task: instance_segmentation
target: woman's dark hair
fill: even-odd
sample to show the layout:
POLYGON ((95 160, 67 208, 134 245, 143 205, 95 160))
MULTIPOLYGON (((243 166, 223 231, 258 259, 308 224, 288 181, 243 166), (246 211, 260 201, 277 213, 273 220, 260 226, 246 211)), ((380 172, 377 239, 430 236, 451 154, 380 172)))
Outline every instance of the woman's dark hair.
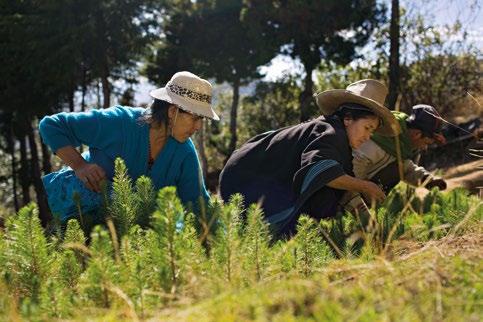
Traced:
POLYGON ((140 121, 145 123, 150 124, 154 123, 167 125, 168 121, 168 111, 169 107, 174 104, 162 100, 154 99, 150 106, 146 110, 140 120, 140 121))
MULTIPOLYGON (((340 120, 344 120, 344 118, 350 118, 354 120, 354 121, 362 118, 366 118, 372 116, 377 116, 371 109, 360 104, 352 103, 345 103, 340 105, 336 112, 332 115, 338 116, 340 120)), ((379 116, 380 124, 382 124, 382 120, 379 116)))

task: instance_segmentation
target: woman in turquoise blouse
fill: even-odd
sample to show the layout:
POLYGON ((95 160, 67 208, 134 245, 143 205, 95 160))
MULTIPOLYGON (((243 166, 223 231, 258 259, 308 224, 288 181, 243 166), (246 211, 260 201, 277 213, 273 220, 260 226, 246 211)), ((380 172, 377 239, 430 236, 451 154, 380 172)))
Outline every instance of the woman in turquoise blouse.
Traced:
POLYGON ((219 119, 211 106, 212 87, 209 82, 189 72, 179 72, 174 75, 165 87, 155 90, 150 93, 154 100, 148 109, 119 106, 79 113, 61 113, 45 117, 40 121, 39 128, 43 141, 69 166, 47 175, 43 179, 52 213, 64 221, 77 215, 77 203, 72 199, 75 193, 79 195, 83 213, 95 210, 101 206, 101 184, 103 180, 112 180, 114 173, 114 161, 118 156, 124 160, 130 177, 134 180, 143 175, 151 179, 156 190, 166 186, 175 186, 183 204, 197 207, 200 197, 208 201, 208 194, 205 187, 196 151, 190 137, 202 127, 202 118, 219 119), (82 144, 89 146, 89 151, 81 155, 75 148, 82 144))

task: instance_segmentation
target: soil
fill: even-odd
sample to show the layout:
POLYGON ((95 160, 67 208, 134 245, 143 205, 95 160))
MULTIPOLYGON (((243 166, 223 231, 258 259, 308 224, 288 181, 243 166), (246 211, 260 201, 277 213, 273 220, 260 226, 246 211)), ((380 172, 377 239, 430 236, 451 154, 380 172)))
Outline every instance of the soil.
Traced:
MULTIPOLYGON (((467 163, 457 166, 448 168, 443 170, 443 177, 446 181, 448 186, 447 190, 451 190, 460 187, 466 188, 473 193, 478 194, 483 198, 483 159, 467 163)), ((418 196, 424 196, 427 192, 427 190, 423 188, 416 189, 418 196)))

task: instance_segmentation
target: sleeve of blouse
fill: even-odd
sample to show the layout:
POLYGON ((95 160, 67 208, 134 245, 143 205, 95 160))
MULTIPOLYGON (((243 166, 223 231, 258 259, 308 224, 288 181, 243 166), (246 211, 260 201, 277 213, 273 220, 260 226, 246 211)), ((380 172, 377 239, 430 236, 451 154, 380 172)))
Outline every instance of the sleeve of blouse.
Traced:
POLYGON ((339 145, 343 144, 340 139, 337 138, 335 133, 325 133, 311 142, 302 153, 301 160, 300 170, 295 173, 294 182, 296 189, 299 193, 303 193, 310 187, 315 186, 319 188, 325 185, 336 178, 345 174, 343 166, 344 160, 339 145))
POLYGON ((192 206, 194 211, 198 211, 200 206, 200 202, 207 204, 209 200, 209 195, 206 189, 200 165, 196 151, 193 149, 184 160, 181 167, 181 175, 177 187, 178 194, 182 202, 186 206, 192 206))
POLYGON ((70 145, 77 147, 82 144, 101 149, 113 144, 120 144, 119 135, 115 135, 123 131, 123 118, 128 117, 121 107, 112 107, 107 109, 94 109, 88 112, 60 113, 44 117, 39 124, 39 132, 44 142, 55 152, 60 148, 70 145))

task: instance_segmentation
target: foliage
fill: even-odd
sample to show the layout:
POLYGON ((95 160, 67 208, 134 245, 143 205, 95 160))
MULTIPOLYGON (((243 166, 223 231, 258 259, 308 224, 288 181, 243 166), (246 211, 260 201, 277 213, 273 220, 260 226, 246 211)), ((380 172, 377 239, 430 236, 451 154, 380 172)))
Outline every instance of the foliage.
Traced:
POLYGON ((112 296, 110 293, 113 285, 117 284, 119 280, 119 269, 118 265, 114 260, 114 249, 108 231, 96 225, 91 235, 91 256, 87 264, 87 267, 80 277, 79 286, 83 301, 104 307, 109 307, 112 302, 112 296))
MULTIPOLYGON (((415 257, 407 262, 398 260, 401 244, 426 242, 441 243, 472 235, 481 236, 482 202, 462 189, 444 193, 434 189, 421 200, 416 198, 405 185, 399 185, 389 196, 386 202, 374 211, 370 229, 361 229, 362 225, 349 213, 319 223, 305 215, 299 219, 297 233, 291 240, 272 240, 261 210, 255 204, 244 210, 241 196, 234 195, 227 205, 215 200, 209 213, 217 222, 214 234, 202 237, 196 227, 196 217, 183 208, 173 187, 164 188, 158 193, 153 213, 149 213, 150 224, 142 227, 130 219, 120 228, 126 230, 118 242, 115 229, 95 226, 88 242, 77 220, 69 221, 62 235, 44 236, 34 204, 25 207, 16 215, 10 215, 5 232, 0 232, 0 290, 0 307, 10 318, 17 314, 30 319, 34 314, 40 319, 63 318, 92 318, 112 312, 117 320, 127 315, 145 318, 158 315, 160 308, 166 308, 169 316, 173 307, 184 307, 185 303, 208 303, 208 314, 259 317, 287 318, 291 316, 343 318, 347 308, 368 317, 395 317, 387 310, 364 311, 364 307, 373 307, 374 300, 387 309, 404 305, 388 300, 395 291, 409 307, 427 307, 427 311, 450 318, 459 312, 469 317, 475 314, 478 296, 468 290, 474 286, 474 261, 456 257, 430 256, 441 260, 434 264, 454 276, 454 284, 437 286, 423 258, 415 257), (402 275, 423 273, 417 288, 412 287, 402 275), (468 300, 465 311, 450 299, 458 292, 468 300), (442 293, 441 305, 435 308, 431 295, 436 290, 442 293), (211 304, 210 297, 218 298, 219 304, 211 304), (237 309, 230 304, 237 298, 237 309), (363 290, 354 280, 366 285, 363 290)), ((134 219, 145 213, 143 205, 152 207, 152 200, 140 199, 129 184, 118 184, 115 189, 119 196, 133 193, 132 199, 118 199, 116 208, 124 209, 137 200, 138 205, 132 208, 134 219)), ((130 182, 119 160, 116 178, 130 182)), ((409 319, 421 314, 418 310, 404 309, 401 314, 409 319)), ((144 188, 138 191, 153 191, 149 179, 143 179, 144 188)), ((191 314, 198 314, 197 304, 191 314)))
POLYGON ((478 57, 479 50, 465 43, 466 34, 459 40, 446 40, 453 38, 461 32, 461 24, 457 23, 454 25, 441 28, 426 25, 422 17, 417 17, 413 20, 406 19, 404 38, 413 40, 405 46, 412 46, 411 56, 405 58, 405 65, 402 69, 402 110, 407 109, 414 105, 421 103, 430 104, 437 107, 440 113, 448 117, 453 117, 474 113, 474 103, 468 97, 467 92, 473 95, 482 91, 479 72, 480 68, 478 57))
POLYGON ((241 217, 243 197, 237 194, 232 196, 229 203, 223 208, 219 219, 220 223, 212 242, 212 259, 215 269, 215 273, 220 278, 222 285, 226 283, 233 283, 237 285, 241 276, 240 267, 236 264, 240 263, 242 254, 241 251, 241 217))
MULTIPOLYGON (((383 9, 378 6, 375 1, 353 1, 349 0, 309 1, 301 5, 299 0, 288 1, 252 0, 248 2, 255 11, 263 11, 252 13, 260 25, 268 21, 273 25, 279 27, 276 34, 284 45, 282 52, 290 55, 295 58, 299 58, 304 68, 305 75, 304 82, 304 89, 301 93, 299 102, 300 106, 300 120, 304 121, 310 118, 314 107, 312 96, 313 87, 312 76, 313 70, 320 64, 321 60, 333 61, 340 64, 348 64, 355 56, 357 47, 362 46, 367 42, 374 29, 383 19, 383 9)), ((246 14, 250 16, 250 11, 246 14)))
POLYGON ((478 248, 469 241, 466 251, 450 255, 456 248, 442 242, 436 246, 394 262, 378 260, 368 263, 362 263, 358 260, 346 261, 335 261, 327 265, 323 271, 305 279, 296 276, 270 281, 261 285, 255 284, 242 290, 226 292, 215 298, 206 299, 195 306, 191 305, 184 310, 172 311, 158 316, 167 321, 176 321, 181 319, 197 321, 227 320, 272 321, 342 321, 356 319, 363 321, 397 320, 420 321, 426 320, 461 321, 479 320, 482 289, 479 281, 483 273, 478 248))
POLYGON ((257 83, 254 94, 243 99, 241 108, 242 114, 239 128, 240 136, 244 141, 258 134, 265 132, 270 129, 276 129, 292 125, 297 124, 299 120, 299 113, 298 98, 301 91, 294 77, 287 77, 274 82, 261 82, 257 83))
POLYGON ((136 218, 135 200, 131 180, 127 173, 127 168, 122 160, 118 158, 115 162, 115 175, 113 179, 113 191, 110 204, 109 205, 109 212, 113 218, 116 225, 116 230, 120 237, 124 236, 135 222, 136 218))
POLYGON ((4 268, 4 277, 8 287, 17 296, 21 298, 31 298, 33 302, 38 302, 42 285, 45 283, 49 273, 50 259, 49 255, 51 251, 45 236, 38 217, 38 211, 35 204, 30 204, 19 211, 18 216, 10 217, 7 223, 5 246, 4 261, 2 265, 4 268))
POLYGON ((315 270, 323 266, 330 256, 330 250, 326 243, 322 240, 322 236, 318 231, 318 227, 315 220, 306 216, 300 216, 297 228, 297 234, 294 239, 296 243, 297 247, 295 251, 296 253, 295 259, 296 263, 296 268, 303 276, 307 276, 315 270))
POLYGON ((242 267, 245 277, 246 283, 261 281, 268 273, 268 269, 270 262, 270 251, 269 247, 270 239, 268 224, 264 221, 262 210, 256 205, 251 205, 247 211, 247 224, 242 235, 242 254, 246 254, 242 260, 242 267))

